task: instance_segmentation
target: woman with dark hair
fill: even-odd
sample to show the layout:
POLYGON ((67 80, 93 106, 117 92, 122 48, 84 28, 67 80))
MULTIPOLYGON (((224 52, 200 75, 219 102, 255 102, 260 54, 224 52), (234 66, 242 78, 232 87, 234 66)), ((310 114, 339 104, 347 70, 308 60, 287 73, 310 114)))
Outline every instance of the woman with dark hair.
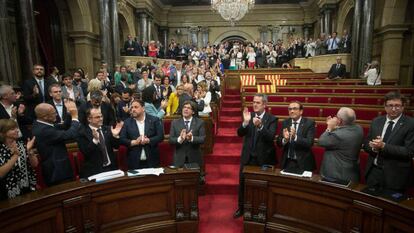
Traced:
POLYGON ((181 78, 181 83, 180 84, 184 85, 188 83, 189 83, 189 78, 187 74, 183 74, 181 78))
POLYGON ((169 103, 165 100, 162 100, 161 103, 160 107, 157 109, 153 104, 156 97, 156 91, 154 91, 154 89, 150 87, 146 88, 145 88, 142 93, 142 100, 145 104, 144 109, 145 107, 145 112, 150 115, 157 117, 162 120, 165 114, 165 110, 168 104, 169 103))
POLYGON ((16 121, 9 119, 1 119, 0 122, 0 194, 0 200, 3 200, 15 197, 35 190, 36 184, 36 178, 33 170, 38 164, 38 160, 36 156, 33 152, 35 138, 34 137, 25 144, 21 141, 18 141, 19 135, 19 129, 16 121))
POLYGON ((175 90, 174 86, 170 85, 170 81, 169 76, 165 76, 163 79, 163 83, 162 84, 164 87, 164 92, 162 93, 164 98, 164 99, 168 100, 172 92, 176 91, 175 90))

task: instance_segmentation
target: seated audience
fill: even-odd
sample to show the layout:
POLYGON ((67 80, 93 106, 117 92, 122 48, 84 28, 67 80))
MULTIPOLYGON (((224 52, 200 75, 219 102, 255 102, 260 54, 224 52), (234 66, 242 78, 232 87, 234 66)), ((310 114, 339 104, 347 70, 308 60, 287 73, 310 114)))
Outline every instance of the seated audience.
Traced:
POLYGON ((99 173, 118 169, 117 168, 117 161, 113 149, 115 148, 119 148, 119 136, 123 123, 118 123, 115 128, 103 125, 103 117, 100 109, 92 108, 87 110, 86 114, 89 125, 81 127, 77 141, 80 151, 84 156, 84 161, 80 169, 80 177, 86 178, 99 173))
POLYGON ((404 114, 404 109, 406 102, 405 97, 398 92, 390 92, 385 95, 384 104, 386 115, 380 116, 374 119, 370 126, 369 132, 364 144, 364 150, 370 154, 365 171, 366 182, 368 187, 372 188, 374 193, 379 194, 384 191, 405 192, 410 185, 413 169, 412 161, 414 153, 414 119, 404 114))
POLYGON ((46 185, 50 186, 73 180, 74 175, 67 151, 66 144, 66 140, 73 140, 78 136, 78 132, 80 125, 78 119, 78 113, 75 102, 70 101, 66 101, 65 104, 68 112, 70 113, 72 120, 70 128, 66 130, 59 129, 54 126, 56 119, 56 111, 52 105, 43 103, 36 106, 35 111, 37 119, 33 124, 32 132, 36 139, 36 147, 38 152, 41 157, 41 162, 43 177, 46 185))
POLYGON ((323 178, 329 181, 336 182, 353 182, 358 183, 360 178, 359 169, 359 154, 363 139, 363 131, 360 125, 355 124, 356 116, 354 110, 350 108, 343 107, 339 109, 336 117, 328 117, 326 121, 327 123, 327 129, 320 137, 318 142, 320 146, 325 147, 325 154, 324 152, 320 173, 323 178))
POLYGON ((381 85, 381 78, 380 69, 378 61, 372 61, 372 63, 370 64, 368 64, 367 68, 364 74, 364 77, 367 78, 367 84, 372 86, 381 85))
POLYGON ((315 121, 311 119, 302 116, 304 109, 302 104, 297 101, 292 101, 288 107, 289 118, 282 122, 282 127, 279 132, 280 132, 277 138, 277 145, 283 148, 283 154, 281 164, 281 168, 290 171, 296 171, 300 172, 307 171, 313 171, 316 167, 315 160, 311 149, 313 145, 315 132, 315 121))
POLYGON ((343 63, 342 65, 342 59, 341 57, 337 57, 336 60, 337 61, 336 64, 333 64, 330 69, 328 73, 328 77, 325 79, 330 79, 332 80, 344 78, 346 73, 346 67, 343 63))
POLYGON ((19 129, 16 121, 9 119, 1 119, 0 122, 0 200, 6 200, 35 190, 36 186, 36 177, 33 168, 38 166, 38 157, 33 153, 35 138, 34 137, 25 144, 21 141, 19 141, 19 129))
POLYGON ((127 162, 128 160, 128 169, 136 169, 152 167, 160 167, 160 156, 158 148, 158 144, 164 139, 164 134, 162 124, 158 118, 145 113, 144 103, 143 101, 134 99, 131 104, 131 117, 125 120, 120 136, 120 143, 128 147, 127 162))

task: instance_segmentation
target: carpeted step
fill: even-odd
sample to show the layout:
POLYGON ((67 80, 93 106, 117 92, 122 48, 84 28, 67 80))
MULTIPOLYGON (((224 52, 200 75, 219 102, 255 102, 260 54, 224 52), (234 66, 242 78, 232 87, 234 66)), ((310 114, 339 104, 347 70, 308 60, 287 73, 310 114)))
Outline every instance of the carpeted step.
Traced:
POLYGON ((242 114, 242 112, 240 108, 222 108, 220 111, 220 116, 241 116, 242 114))
POLYGON ((199 211, 200 215, 199 224, 199 233, 210 233, 214 232, 227 233, 242 233, 243 227, 243 218, 233 219, 232 215, 237 208, 237 195, 207 195, 199 197, 199 211))
POLYGON ((220 106, 225 107, 241 107, 242 105, 242 104, 241 100, 223 100, 222 103, 222 105, 220 106))
POLYGON ((218 132, 215 138, 215 143, 241 143, 243 140, 243 138, 237 136, 237 128, 231 127, 233 128, 220 128, 219 127, 218 132))
POLYGON ((240 164, 210 164, 206 163, 205 168, 206 166, 206 183, 205 188, 206 194, 237 194, 239 179, 239 174, 240 164))
POLYGON ((240 94, 236 94, 238 95, 227 95, 223 96, 223 100, 241 100, 241 98, 240 94))
POLYGON ((205 163, 208 164, 240 164, 240 158, 242 147, 242 143, 230 143, 216 142, 214 145, 213 150, 214 154, 206 155, 204 158, 205 163))
POLYGON ((225 128, 237 128, 241 125, 242 121, 242 118, 239 116, 221 116, 219 120, 219 126, 225 128))
POLYGON ((240 95, 240 89, 226 89, 225 91, 225 95, 240 95))

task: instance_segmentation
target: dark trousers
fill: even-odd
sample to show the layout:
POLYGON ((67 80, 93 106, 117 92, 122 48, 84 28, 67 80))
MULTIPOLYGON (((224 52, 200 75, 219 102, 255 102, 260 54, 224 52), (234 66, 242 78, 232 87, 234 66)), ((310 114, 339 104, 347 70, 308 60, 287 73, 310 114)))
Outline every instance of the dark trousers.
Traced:
POLYGON ((244 165, 242 164, 240 164, 239 177, 238 198, 238 208, 242 210, 243 210, 244 196, 245 182, 243 170, 245 165, 259 166, 257 159, 257 157, 251 157, 248 163, 244 165))
POLYGON ((384 175, 383 169, 373 165, 366 177, 366 183, 368 187, 374 187, 380 189, 384 188, 385 184, 384 175))

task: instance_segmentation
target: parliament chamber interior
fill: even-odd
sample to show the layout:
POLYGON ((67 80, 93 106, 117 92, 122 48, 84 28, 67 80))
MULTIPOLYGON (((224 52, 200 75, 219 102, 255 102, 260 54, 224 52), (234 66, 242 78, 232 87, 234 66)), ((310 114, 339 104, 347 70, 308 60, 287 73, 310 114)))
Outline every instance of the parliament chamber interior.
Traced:
POLYGON ((42 232, 237 233, 313 232, 414 233, 414 35, 414 1, 404 0, 75 0, 0 0, 0 220, 0 228, 3 233, 42 232))

